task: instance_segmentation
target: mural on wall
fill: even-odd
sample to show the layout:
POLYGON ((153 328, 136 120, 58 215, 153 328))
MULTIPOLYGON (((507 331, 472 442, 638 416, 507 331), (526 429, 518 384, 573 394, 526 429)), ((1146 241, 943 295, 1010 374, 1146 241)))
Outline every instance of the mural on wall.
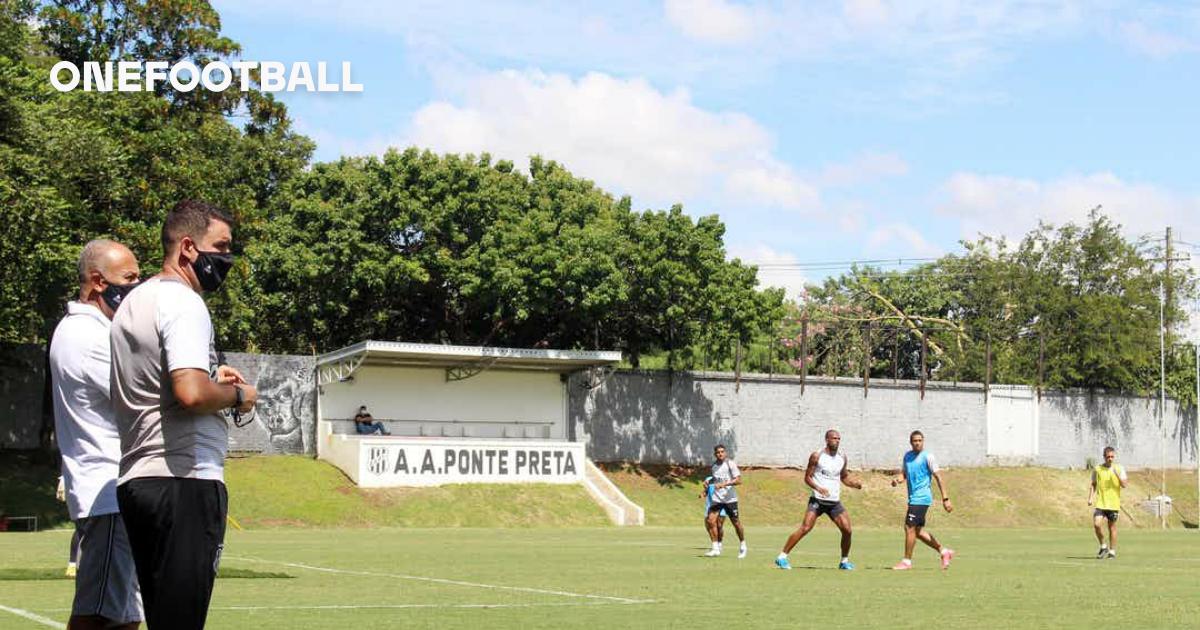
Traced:
POLYGON ((226 357, 228 364, 240 370, 258 389, 258 404, 250 416, 241 418, 241 427, 230 426, 230 450, 261 452, 271 454, 306 454, 314 452, 315 398, 314 357, 283 355, 256 355, 229 353, 226 357))

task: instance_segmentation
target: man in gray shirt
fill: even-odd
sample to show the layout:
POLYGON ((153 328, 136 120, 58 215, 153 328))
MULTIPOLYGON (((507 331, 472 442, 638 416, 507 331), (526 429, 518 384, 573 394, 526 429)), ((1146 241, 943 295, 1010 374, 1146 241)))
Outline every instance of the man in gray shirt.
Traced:
POLYGON ((217 365, 210 315, 199 293, 217 290, 231 267, 232 218, 225 211, 204 202, 182 201, 167 214, 161 235, 165 256, 161 273, 140 285, 125 298, 111 326, 111 393, 121 444, 117 498, 130 541, 140 583, 148 628, 203 629, 223 543, 228 506, 222 472, 228 441, 228 423, 219 412, 231 408, 248 413, 256 402, 257 392, 235 369, 217 365))

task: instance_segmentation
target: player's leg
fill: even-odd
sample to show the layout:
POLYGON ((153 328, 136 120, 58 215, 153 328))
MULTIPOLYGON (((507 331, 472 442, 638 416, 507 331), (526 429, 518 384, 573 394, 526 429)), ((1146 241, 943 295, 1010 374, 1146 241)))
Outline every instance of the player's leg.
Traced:
POLYGON ((1093 517, 1094 532, 1099 543, 1100 547, 1096 557, 1103 558, 1107 555, 1108 548, 1105 540, 1104 533, 1105 521, 1106 519, 1101 510, 1095 509, 1093 517))
POLYGON ((740 543, 738 557, 740 559, 745 557, 747 553, 747 548, 744 529, 740 519, 739 507, 737 502, 726 504, 726 509, 730 522, 733 524, 740 543))
POLYGON ((838 503, 839 509, 836 514, 829 514, 841 533, 841 546, 842 558, 839 564, 839 569, 852 570, 854 566, 849 559, 850 551, 852 543, 852 524, 847 510, 838 503))
POLYGON ((720 508, 712 509, 717 506, 710 506, 705 519, 706 530, 709 534, 710 540, 714 544, 720 542, 720 533, 718 527, 718 519, 720 508))
POLYGON ((730 522, 732 523, 739 540, 740 541, 745 542, 745 534, 743 526, 740 520, 740 514, 736 502, 727 505, 731 506, 727 510, 730 522))
POLYGON ((790 534, 784 545, 782 550, 775 560, 775 565, 782 569, 791 569, 788 555, 798 542, 812 530, 818 516, 818 511, 816 501, 810 501, 810 502, 801 523, 800 527, 790 534))
POLYGON ((934 550, 940 553, 944 548, 929 531, 922 527, 916 527, 916 538, 934 550))
POLYGON ((715 557, 720 555, 721 547, 721 533, 718 527, 718 520, 723 504, 711 504, 707 514, 706 523, 710 538, 711 544, 711 549, 704 555, 707 557, 715 557))
POLYGON ((788 537, 782 550, 784 554, 790 553, 797 543, 813 529, 817 518, 817 512, 814 510, 807 510, 799 528, 797 529, 788 537))
POLYGON ((1109 547, 1107 555, 1108 558, 1116 558, 1117 534, 1117 513, 1114 511, 1112 515, 1108 519, 1109 547))
POLYGON ((726 518, 723 514, 718 516, 717 525, 717 543, 723 543, 724 533, 724 526, 726 518))
POLYGON ((70 544, 68 565, 65 572, 66 577, 73 578, 76 576, 78 563, 80 539, 80 530, 76 523, 73 528, 73 534, 70 544))

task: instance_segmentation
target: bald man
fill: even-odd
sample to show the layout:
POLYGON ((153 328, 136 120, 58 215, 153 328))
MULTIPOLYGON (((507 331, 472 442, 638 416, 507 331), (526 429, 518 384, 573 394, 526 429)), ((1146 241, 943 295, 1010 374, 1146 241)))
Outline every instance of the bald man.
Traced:
POLYGON ((110 324, 125 295, 139 282, 139 263, 127 247, 111 240, 94 240, 84 245, 78 264, 79 298, 67 304, 67 313, 54 331, 50 347, 50 367, 56 434, 62 457, 62 470, 66 502, 80 542, 70 629, 137 628, 142 618, 141 600, 133 558, 124 524, 119 514, 116 489, 121 452, 119 436, 110 395, 110 324))

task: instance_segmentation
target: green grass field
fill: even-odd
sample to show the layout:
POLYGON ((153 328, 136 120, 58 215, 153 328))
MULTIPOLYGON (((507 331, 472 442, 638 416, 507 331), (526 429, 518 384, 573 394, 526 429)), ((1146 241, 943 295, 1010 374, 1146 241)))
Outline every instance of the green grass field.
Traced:
MULTIPOLYGON (((703 559, 708 542, 700 526, 699 469, 607 466, 611 478, 647 511, 648 528, 612 528, 580 487, 540 485, 456 485, 424 489, 363 490, 330 465, 301 457, 232 458, 227 470, 231 512, 247 529, 230 532, 210 616, 209 628, 518 628, 539 627, 692 628, 711 625, 756 628, 827 624, 866 628, 1067 628, 1096 626, 1176 629, 1200 625, 1200 532, 1193 528, 1196 500, 1194 471, 1171 471, 1168 482, 1180 510, 1165 533, 1133 504, 1157 489, 1154 471, 1136 472, 1126 496, 1139 527, 1124 517, 1119 559, 1097 562, 1085 504, 1087 472, 1030 468, 959 469, 946 473, 958 507, 953 515, 931 514, 930 528, 960 554, 950 572, 939 571, 933 553, 919 549, 913 573, 886 571, 899 557, 902 496, 882 472, 860 472, 868 489, 844 493, 858 530, 853 555, 859 569, 851 574, 836 571, 837 537, 826 521, 792 553, 793 572, 774 570, 771 561, 803 507, 802 472, 784 469, 747 469, 741 495, 752 550, 749 559, 703 559)), ((0 506, 10 514, 38 514, 53 531, 0 533, 0 629, 58 627, 68 618, 73 583, 61 577, 69 538, 63 506, 53 500, 54 467, 36 457, 0 455, 0 506), (13 611, 45 619, 43 624, 13 611)))
MULTIPOLYGON (((858 532, 853 556, 859 567, 855 572, 837 572, 836 535, 825 522, 791 554, 795 569, 785 573, 770 564, 788 530, 778 527, 750 527, 750 557, 700 558, 706 547, 701 528, 441 529, 285 529, 230 532, 222 569, 243 576, 218 579, 209 628, 585 628, 793 627, 831 623, 838 627, 883 628, 1193 628, 1200 617, 1197 577, 1200 573, 1200 534, 1194 530, 1132 531, 1123 539, 1118 560, 1094 561, 1095 543, 1088 530, 958 529, 936 532, 961 554, 949 571, 940 571, 931 552, 918 553, 914 572, 885 571, 899 557, 898 531, 872 528, 858 532), (266 572, 290 576, 249 579, 266 572)), ((0 534, 0 606, 17 609, 61 623, 67 619, 73 584, 69 580, 6 579, 14 569, 61 570, 69 533, 62 531, 0 534)), ((51 627, 0 609, 0 628, 51 627)))

